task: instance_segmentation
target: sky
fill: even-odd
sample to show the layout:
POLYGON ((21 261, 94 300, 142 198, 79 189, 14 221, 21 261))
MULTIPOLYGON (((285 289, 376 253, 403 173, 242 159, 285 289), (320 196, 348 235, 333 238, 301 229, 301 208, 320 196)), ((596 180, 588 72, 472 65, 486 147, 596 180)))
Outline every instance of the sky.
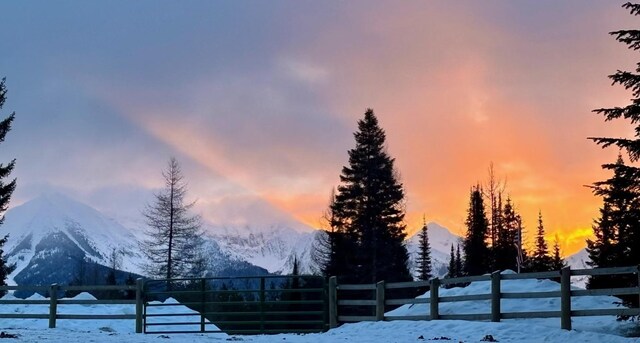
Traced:
POLYGON ((373 108, 387 136, 387 146, 406 191, 408 232, 416 231, 424 217, 462 235, 470 186, 486 183, 490 163, 523 217, 529 236, 533 236, 541 210, 549 239, 558 236, 565 255, 582 248, 602 202, 585 186, 609 176, 599 165, 615 161, 618 150, 598 148, 587 136, 630 136, 633 127, 625 122, 606 122, 591 109, 626 105, 631 95, 619 87, 612 87, 606 76, 620 69, 633 69, 638 57, 607 34, 612 30, 636 27, 637 21, 614 1, 580 0, 562 1, 355 1, 109 1, 25 1, 0 3, 0 76, 5 76, 9 95, 0 117, 16 111, 15 125, 0 148, 1 162, 16 157, 18 185, 12 206, 49 191, 63 192, 132 224, 163 182, 161 172, 172 155, 180 161, 198 212, 213 225, 279 225, 322 227, 321 218, 354 142, 353 133, 367 108, 373 108))

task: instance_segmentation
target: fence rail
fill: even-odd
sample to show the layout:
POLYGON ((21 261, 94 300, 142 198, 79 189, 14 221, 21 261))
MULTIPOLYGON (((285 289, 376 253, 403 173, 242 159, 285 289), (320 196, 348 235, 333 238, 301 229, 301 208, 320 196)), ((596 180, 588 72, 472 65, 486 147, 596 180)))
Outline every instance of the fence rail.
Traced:
POLYGON ((11 313, 0 313, 0 318, 7 319, 49 319, 49 328, 55 328, 58 319, 95 320, 130 319, 135 320, 135 329, 136 333, 142 333, 143 296, 142 291, 143 279, 138 279, 136 285, 132 286, 124 285, 109 285, 75 286, 53 284, 49 286, 34 286, 30 285, 8 286, 0 286, 0 291, 23 291, 46 292, 50 295, 48 300, 10 299, 0 300, 0 305, 49 305, 49 309, 48 313, 27 314, 11 313), (131 315, 125 314, 112 315, 104 314, 62 314, 58 313, 58 305, 70 305, 73 304, 77 305, 120 304, 136 304, 136 313, 131 315), (136 295, 136 300, 131 300, 122 299, 114 300, 59 299, 58 294, 65 291, 78 291, 82 292, 103 291, 135 291, 136 295))
POLYGON ((209 333, 224 332, 230 334, 299 333, 322 332, 329 328, 327 321, 326 279, 318 276, 298 275, 294 276, 222 277, 218 278, 147 280, 144 286, 144 292, 147 299, 161 296, 175 298, 178 303, 145 303, 143 318, 143 332, 148 333, 209 333), (162 313, 163 308, 177 305, 185 305, 195 312, 189 313, 162 313))
POLYGON ((568 266, 560 271, 516 274, 501 274, 497 272, 486 275, 441 279, 435 278, 428 281, 364 284, 338 284, 337 277, 289 276, 234 277, 198 279, 146 280, 138 279, 135 286, 70 286, 53 284, 49 286, 0 286, 0 290, 47 292, 50 299, 0 299, 0 305, 50 305, 47 313, 24 314, 20 313, 3 313, 0 306, 0 319, 49 319, 49 328, 55 328, 57 320, 80 319, 134 319, 136 333, 223 332, 241 334, 292 332, 320 332, 346 322, 406 320, 490 320, 496 322, 505 319, 530 318, 560 318, 561 329, 571 329, 571 317, 612 315, 619 316, 640 315, 640 308, 596 309, 571 309, 571 299, 575 297, 594 296, 640 296, 640 266, 630 267, 571 270, 568 266), (571 290, 570 277, 580 275, 599 276, 635 274, 639 284, 635 287, 580 290, 571 290), (537 298, 560 298, 560 308, 549 311, 508 312, 501 309, 501 299, 533 299, 537 298), (135 304, 135 314, 60 314, 57 306, 80 305, 103 304, 135 304), (535 292, 503 292, 501 280, 542 279, 560 279, 560 290, 535 292), (64 291, 135 291, 136 300, 105 300, 59 299, 58 295, 64 291), (483 294, 439 296, 441 286, 466 284, 475 281, 490 281, 490 293, 483 294), (440 313, 440 304, 476 300, 489 301, 486 313, 440 313), (414 304, 429 304, 427 313, 418 315, 386 315, 387 309, 414 304), (289 286, 273 287, 273 282, 292 279, 306 280, 306 287, 289 286), (242 282, 249 286, 239 289, 227 289, 214 282, 242 282), (405 295, 411 290, 424 292, 429 287, 429 298, 415 298, 405 295), (161 309, 187 305, 191 313, 172 313, 161 309), (176 303, 150 303, 152 299, 164 299, 175 296, 176 303), (179 328, 172 331, 161 331, 157 328, 168 325, 179 328), (355 313, 344 312, 346 308, 362 310, 355 313), (189 326, 196 326, 197 330, 188 330, 189 326), (173 289, 171 283, 182 286, 173 289), (349 299, 349 293, 358 295, 349 299))
MULTIPOLYGON (((640 266, 625 267, 571 270, 568 266, 559 271, 513 274, 501 274, 497 272, 486 275, 439 279, 435 278, 429 281, 367 284, 338 284, 335 276, 329 279, 329 321, 331 329, 341 322, 407 320, 489 320, 497 322, 503 319, 530 318, 560 318, 562 329, 571 330, 571 317, 615 315, 620 316, 629 316, 640 315, 640 308, 596 309, 571 310, 571 297, 608 295, 606 296, 637 295, 640 299, 640 266), (581 290, 571 290, 569 277, 581 275, 597 276, 610 275, 623 275, 626 274, 636 274, 639 284, 635 287, 581 290), (501 299, 534 299, 536 298, 560 298, 560 309, 551 311, 502 312, 501 307, 501 299), (525 292, 501 292, 501 280, 544 279, 560 279, 560 291, 525 292), (487 313, 467 313, 439 314, 439 303, 445 303, 477 300, 490 300, 490 305, 487 309, 487 313), (491 292, 484 294, 439 296, 440 285, 453 285, 470 283, 476 281, 489 281, 491 292), (428 315, 384 315, 386 307, 413 304, 426 304, 430 304, 428 315), (402 288, 423 288, 428 285, 430 289, 430 298, 410 298, 390 299, 387 291, 402 288), (374 309, 375 315, 361 315, 341 314, 340 308, 346 306, 374 309), (346 291, 373 291, 373 297, 369 299, 348 299, 341 295, 346 291)), ((361 312, 368 311, 364 308, 361 312)))

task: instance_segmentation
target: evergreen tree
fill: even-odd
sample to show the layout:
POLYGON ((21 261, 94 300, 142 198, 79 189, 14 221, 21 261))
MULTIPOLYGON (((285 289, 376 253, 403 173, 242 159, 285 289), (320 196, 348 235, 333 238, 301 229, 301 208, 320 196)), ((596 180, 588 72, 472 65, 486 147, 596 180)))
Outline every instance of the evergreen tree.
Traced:
POLYGON ((463 266, 463 259, 462 261, 460 246, 458 245, 457 244, 456 249, 455 266, 456 276, 462 276, 464 275, 463 266))
MULTIPOLYGON (((130 272, 125 280, 124 284, 128 286, 134 286, 136 285, 136 281, 131 273, 130 272)), ((125 291, 124 292, 124 299, 135 299, 136 297, 136 292, 133 290, 127 290, 125 291)))
POLYGON ((501 226, 502 218, 502 209, 501 198, 503 191, 504 193, 505 182, 498 180, 495 174, 493 162, 491 162, 488 170, 489 178, 486 187, 485 195, 490 205, 490 246, 494 248, 497 244, 499 231, 501 226))
POLYGON ((355 263, 351 254, 345 253, 356 248, 355 240, 350 240, 345 230, 345 226, 340 222, 340 218, 336 213, 342 213, 341 204, 336 203, 335 188, 331 194, 329 206, 327 210, 323 215, 323 219, 328 228, 316 235, 313 242, 311 255, 316 269, 323 275, 328 276, 332 276, 343 275, 348 272, 347 266, 353 266, 355 263))
POLYGON ((108 285, 116 285, 117 283, 115 272, 115 271, 110 269, 107 273, 107 275, 105 279, 105 284, 108 285))
POLYGON ((489 258, 490 257, 489 248, 486 241, 487 239, 489 227, 483 200, 481 187, 478 185, 471 189, 469 207, 466 222, 467 231, 463 245, 465 258, 464 263, 464 273, 467 275, 480 275, 489 272, 490 267, 489 258))
POLYGON ((494 269, 499 270, 518 270, 518 239, 521 229, 521 217, 516 211, 511 199, 507 197, 502 214, 502 224, 498 233, 498 241, 496 246, 493 250, 495 264, 494 265, 494 269))
POLYGON ((162 173, 165 183, 165 188, 155 195, 155 202, 147 207, 143 213, 148 227, 145 233, 147 237, 141 244, 141 251, 147 260, 143 267, 147 274, 154 277, 170 279, 175 278, 199 276, 195 274, 197 268, 201 266, 203 257, 201 253, 202 241, 201 220, 199 216, 188 214, 194 203, 185 204, 187 189, 179 164, 175 159, 171 157, 167 170, 162 173))
MULTIPOLYGON (((281 299, 285 301, 297 301, 301 300, 301 293, 293 290, 297 290, 301 288, 301 281, 299 277, 299 262, 296 255, 294 257, 292 270, 289 275, 292 278, 287 278, 285 282, 282 285, 282 289, 290 291, 283 292, 281 299)), ((296 304, 292 304, 287 308, 291 311, 295 311, 300 306, 296 304)))
POLYGON ((549 271, 554 270, 552 264, 552 259, 549 253, 548 247, 544 236, 545 232, 541 211, 539 211, 538 224, 536 238, 536 245, 535 250, 530 260, 529 267, 529 271, 534 272, 538 272, 549 271))
POLYGON ((291 288, 294 289, 299 289, 300 287, 300 279, 297 277, 300 275, 299 270, 299 262, 297 258, 297 256, 294 256, 292 271, 290 275, 295 277, 291 279, 291 288))
MULTIPOLYGON (((8 208, 9 201, 16 186, 16 179, 7 182, 7 179, 15 166, 15 159, 14 159, 5 165, 0 162, 0 226, 4 220, 4 214, 8 208)), ((3 248, 4 244, 7 243, 8 235, 0 236, 0 286, 5 286, 8 275, 15 269, 15 265, 9 265, 5 260, 3 248)), ((0 121, 0 144, 4 141, 6 134, 10 131, 15 115, 15 111, 6 118, 0 121)), ((6 96, 7 90, 5 84, 5 79, 3 78, 0 82, 0 108, 1 110, 6 100, 6 96)), ((5 295, 7 291, 0 291, 0 297, 5 295)))
MULTIPOLYGON (((601 108, 592 111, 604 115, 606 121, 622 118, 629 120, 635 125, 635 138, 622 138, 592 137, 588 138, 605 147, 615 145, 627 151, 632 162, 637 161, 640 157, 640 111, 637 110, 640 103, 640 75, 633 72, 618 70, 615 74, 609 75, 613 85, 617 84, 621 85, 626 89, 632 91, 633 98, 631 99, 631 103, 623 107, 601 108)), ((609 33, 618 41, 627 44, 630 49, 637 51, 640 47, 640 30, 617 30, 609 33)), ((632 15, 640 15, 640 5, 636 4, 627 3, 622 6, 630 11, 632 15)), ((636 72, 640 73, 640 64, 638 62, 636 72)))
POLYGON ((619 247, 617 233, 616 229, 611 218, 612 214, 611 204, 605 202, 600 210, 600 218, 596 219, 592 227, 594 233, 595 239, 588 239, 586 250, 589 256, 589 260, 587 264, 593 267, 609 267, 614 266, 619 258, 619 254, 617 250, 619 247))
MULTIPOLYGON (((594 183, 593 188, 595 194, 602 197, 604 204, 600 212, 600 218, 596 220, 594 226, 595 240, 588 240, 588 250, 594 267, 640 265, 640 168, 624 164, 620 156, 617 163, 604 165, 603 168, 613 171, 613 177, 608 180, 594 183)), ((634 72, 620 70, 609 76, 613 85, 620 85, 633 93, 630 103, 622 107, 599 108, 593 111, 604 116, 606 121, 622 118, 629 121, 634 127, 634 136, 629 138, 589 137, 602 147, 615 146, 626 151, 631 163, 637 162, 640 158, 640 63, 637 63, 634 72)), ((588 284, 589 288, 610 287, 632 287, 636 285, 631 277, 611 277, 611 279, 596 276, 591 278, 588 284)), ((640 30, 633 29, 609 32, 616 40, 627 45, 630 49, 636 51, 640 49, 640 30)), ((623 7, 633 15, 640 15, 640 4, 625 3, 623 7)), ((621 297, 628 303, 638 307, 638 296, 633 297, 621 297)))
MULTIPOLYGON (((638 238, 640 231, 640 184, 635 177, 636 168, 625 165, 622 156, 618 156, 617 163, 605 165, 602 167, 613 171, 613 176, 608 180, 594 183, 593 188, 594 193, 603 198, 603 206, 600 210, 600 217, 595 221, 593 228, 595 239, 587 241, 587 251, 591 260, 589 264, 594 267, 610 267, 636 265, 640 263, 640 242, 638 238)), ((589 280, 587 286, 593 288, 635 287, 635 277, 624 275, 619 276, 592 276, 589 280)), ((638 301, 637 297, 621 297, 626 301, 637 306, 638 301)))
POLYGON ((495 239, 492 244, 490 248, 491 258, 490 257, 491 265, 491 270, 499 270, 499 264, 498 260, 500 259, 500 242, 501 234, 503 237, 505 230, 505 222, 504 207, 502 201, 502 194, 501 192, 497 194, 497 199, 495 207, 492 211, 493 211, 492 218, 492 230, 494 231, 495 239))
POLYGON ((337 245, 335 261, 340 261, 336 275, 347 277, 353 282, 369 283, 384 280, 390 282, 412 280, 411 275, 408 269, 408 255, 404 242, 406 236, 404 220, 404 191, 394 168, 394 160, 386 151, 384 130, 380 127, 373 110, 369 109, 358 123, 358 131, 354 133, 356 144, 355 148, 349 151, 349 165, 344 167, 340 176, 341 184, 338 188, 331 210, 335 218, 337 237, 344 241, 337 245))
POLYGON ((448 272, 447 277, 452 278, 456 277, 458 273, 456 267, 456 258, 454 252, 454 247, 452 243, 450 253, 450 258, 448 266, 448 272))
POLYGON ((553 250, 553 256, 551 257, 550 266, 550 270, 554 271, 556 270, 560 270, 566 266, 565 260, 561 257, 561 252, 558 237, 556 236, 555 238, 553 250))
POLYGON ((418 266, 418 280, 430 280, 432 277, 432 269, 431 252, 428 235, 428 228, 425 220, 423 218, 423 226, 419 234, 419 243, 418 260, 417 258, 418 266))

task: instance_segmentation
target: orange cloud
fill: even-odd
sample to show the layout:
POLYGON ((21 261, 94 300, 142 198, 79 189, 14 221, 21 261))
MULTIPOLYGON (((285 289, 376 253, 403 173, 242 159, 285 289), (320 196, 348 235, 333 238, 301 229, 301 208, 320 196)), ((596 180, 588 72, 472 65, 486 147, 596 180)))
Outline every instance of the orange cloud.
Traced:
POLYGON ((624 11, 602 5, 578 10, 559 4, 556 11, 525 13, 529 5, 492 6, 488 5, 418 2, 397 6, 375 4, 363 8, 345 3, 345 14, 300 43, 284 48, 276 61, 266 62, 265 70, 220 81, 205 75, 186 92, 186 106, 168 109, 151 107, 134 98, 120 106, 129 118, 160 140, 243 189, 248 194, 258 196, 309 225, 318 226, 331 189, 337 185, 339 172, 353 143, 350 135, 366 107, 373 107, 387 133, 389 149, 407 191, 407 221, 410 234, 420 227, 423 215, 462 235, 469 187, 486 180, 489 163, 494 162, 497 175, 506 180, 507 190, 525 221, 530 238, 534 233, 538 211, 543 213, 548 235, 558 235, 566 255, 583 247, 600 202, 584 185, 608 177, 599 164, 613 161, 617 151, 601 149, 585 139, 591 135, 626 135, 630 128, 623 123, 606 123, 590 109, 627 102, 628 93, 608 86, 605 76, 617 68, 632 67, 635 56, 628 55, 605 33, 622 25, 627 19, 624 11), (572 13, 571 19, 560 18, 562 13, 572 13), (324 126, 315 130, 308 122, 324 126), (181 113, 181 121, 169 112, 181 113))

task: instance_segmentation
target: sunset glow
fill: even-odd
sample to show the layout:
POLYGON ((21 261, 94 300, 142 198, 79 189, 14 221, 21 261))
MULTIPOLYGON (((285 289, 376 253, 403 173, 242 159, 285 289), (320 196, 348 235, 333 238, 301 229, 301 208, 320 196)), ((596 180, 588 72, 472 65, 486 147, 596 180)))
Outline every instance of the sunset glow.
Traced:
POLYGON ((29 9, 6 3, 0 5, 0 13, 13 13, 5 24, 18 30, 0 30, 0 40, 6 47, 0 60, 0 76, 6 75, 10 93, 7 108, 18 112, 14 132, 3 153, 18 158, 16 202, 49 188, 64 189, 114 213, 125 207, 133 213, 144 205, 123 199, 142 199, 161 184, 160 171, 170 155, 181 161, 199 212, 213 224, 246 224, 276 220, 299 221, 311 227, 323 227, 322 216, 354 142, 352 134, 367 107, 373 108, 386 132, 388 144, 407 194, 407 231, 412 234, 421 226, 423 216, 463 235, 470 186, 486 183, 491 162, 522 216, 531 241, 537 222, 538 211, 542 211, 550 246, 557 235, 565 256, 584 247, 601 202, 586 185, 609 176, 599 166, 614 161, 617 149, 601 150, 587 136, 626 136, 631 129, 627 122, 606 122, 592 108, 625 105, 631 95, 618 87, 611 87, 607 76, 617 69, 634 68, 635 57, 606 33, 637 24, 615 1, 522 1, 403 2, 401 6, 388 1, 244 3, 198 3, 186 8, 170 3, 121 2, 131 9, 95 3, 86 11, 92 18, 72 14, 75 7, 29 9), (143 20, 133 14, 150 10, 143 20), (108 194, 110 201, 95 200, 108 194), (118 23, 106 23, 115 16, 118 23))

